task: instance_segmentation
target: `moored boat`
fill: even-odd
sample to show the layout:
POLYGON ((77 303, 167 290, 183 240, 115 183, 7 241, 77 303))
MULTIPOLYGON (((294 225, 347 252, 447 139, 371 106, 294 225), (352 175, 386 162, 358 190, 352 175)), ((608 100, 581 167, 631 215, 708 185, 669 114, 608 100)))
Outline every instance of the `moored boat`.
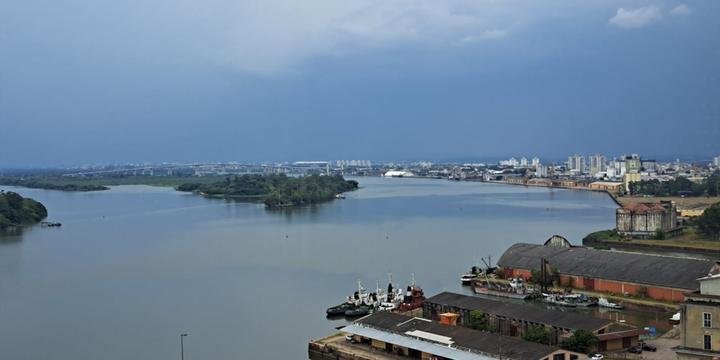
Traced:
POLYGON ((525 300, 538 296, 534 289, 527 288, 521 278, 516 279, 512 279, 509 285, 506 285, 484 281, 476 280, 474 283, 473 289, 476 294, 488 295, 493 296, 525 300))
POLYGON ((355 317, 364 316, 369 314, 372 312, 373 308, 369 306, 366 306, 362 305, 364 306, 359 306, 345 311, 344 314, 347 317, 355 317))
POLYGON ((543 294, 544 297, 543 301, 554 305, 569 307, 588 307, 597 305, 598 301, 593 298, 588 297, 584 294, 561 294, 551 293, 549 294, 543 294))
POLYGON ((464 285, 469 285, 471 284, 473 280, 477 279, 478 275, 473 273, 466 273, 461 276, 461 284, 464 285))
POLYGON ((681 314, 682 313, 678 312, 673 315, 673 316, 669 318, 670 323, 675 324, 679 324, 681 320, 681 314))
POLYGON ((606 298, 602 297, 597 301, 598 306, 613 309, 623 309, 623 306, 612 302, 609 302, 606 298))
POLYGON ((402 300, 402 302, 397 309, 402 312, 413 310, 419 308, 421 308, 425 300, 424 292, 423 292, 422 288, 417 285, 414 278, 414 274, 413 273, 411 283, 407 286, 406 293, 402 300))

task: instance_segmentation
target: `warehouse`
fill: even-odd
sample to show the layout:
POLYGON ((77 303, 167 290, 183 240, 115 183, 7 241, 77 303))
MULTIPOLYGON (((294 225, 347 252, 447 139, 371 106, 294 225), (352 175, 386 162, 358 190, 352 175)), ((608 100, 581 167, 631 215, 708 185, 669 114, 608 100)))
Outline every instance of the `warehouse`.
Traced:
POLYGON ((402 357, 422 359, 457 359, 480 360, 500 359, 519 360, 566 360, 587 359, 584 355, 555 347, 531 342, 487 332, 474 330, 458 326, 448 325, 421 318, 416 318, 388 312, 377 312, 341 329, 341 331, 354 337, 358 343, 368 343, 372 348, 402 357))
POLYGON ((593 333, 599 338, 598 349, 601 351, 622 349, 637 345, 640 331, 634 327, 578 313, 549 310, 543 307, 479 297, 447 292, 443 292, 426 300, 423 307, 423 318, 442 320, 442 314, 453 313, 458 315, 457 324, 464 326, 469 326, 470 318, 470 312, 477 310, 487 314, 489 326, 502 335, 521 337, 531 326, 541 326, 548 330, 551 344, 557 344, 565 338, 572 335, 576 330, 585 330, 593 333))
POLYGON ((532 270, 540 268, 541 259, 546 259, 550 267, 558 271, 561 285, 592 291, 645 296, 653 299, 676 302, 683 302, 683 293, 696 290, 700 287, 697 279, 720 271, 720 264, 714 261, 602 250, 563 245, 561 241, 549 241, 544 245, 519 243, 512 246, 504 253, 496 264, 502 268, 504 277, 508 278, 519 277, 530 279, 532 270))

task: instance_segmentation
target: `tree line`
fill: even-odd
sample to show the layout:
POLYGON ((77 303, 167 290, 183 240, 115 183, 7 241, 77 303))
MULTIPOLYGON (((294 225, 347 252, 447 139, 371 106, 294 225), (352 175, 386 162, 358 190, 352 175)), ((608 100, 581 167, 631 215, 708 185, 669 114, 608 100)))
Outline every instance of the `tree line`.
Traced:
POLYGON ((0 185, 15 186, 30 188, 34 188, 67 191, 76 191, 80 192, 108 190, 108 187, 102 185, 92 184, 87 184, 69 183, 53 179, 12 177, 0 177, 0 185))
POLYGON ((718 196, 720 189, 720 171, 715 171, 711 176, 699 183, 694 182, 684 177, 678 176, 677 178, 667 181, 660 181, 656 179, 650 180, 645 180, 629 183, 630 195, 674 196, 718 196))

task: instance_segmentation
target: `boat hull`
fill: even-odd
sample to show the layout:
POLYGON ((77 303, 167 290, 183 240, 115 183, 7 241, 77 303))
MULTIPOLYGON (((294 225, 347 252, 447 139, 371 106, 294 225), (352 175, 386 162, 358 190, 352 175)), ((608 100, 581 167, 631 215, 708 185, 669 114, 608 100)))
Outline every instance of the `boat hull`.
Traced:
POLYGON ((531 298, 533 296, 530 294, 520 294, 489 289, 484 287, 474 286, 473 288, 475 293, 477 294, 494 296, 508 298, 526 300, 531 298))

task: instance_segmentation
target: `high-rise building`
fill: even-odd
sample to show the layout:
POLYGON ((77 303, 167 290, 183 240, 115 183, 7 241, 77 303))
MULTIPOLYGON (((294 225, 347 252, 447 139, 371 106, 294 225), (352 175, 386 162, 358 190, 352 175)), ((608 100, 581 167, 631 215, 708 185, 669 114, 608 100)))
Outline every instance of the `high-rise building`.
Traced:
MULTIPOLYGON (((537 157, 533 157, 532 162, 531 160, 531 165, 535 167, 540 164, 540 159, 537 157)), ((720 159, 720 157, 719 157, 715 159, 720 159)))
POLYGON ((585 160, 583 156, 581 155, 576 154, 568 157, 567 170, 573 172, 580 172, 580 173, 584 172, 585 166, 585 160))
POLYGON ((525 167, 529 166, 528 165, 528 159, 526 157, 522 157, 520 160, 520 166, 525 167))
POLYGON ((548 176, 548 167, 544 165, 538 163, 535 167, 536 171, 535 172, 535 176, 538 177, 544 178, 548 176))
POLYGON ((633 154, 629 156, 624 156, 625 167, 625 171, 628 173, 638 172, 640 171, 642 166, 640 156, 637 154, 633 154))
POLYGON ((590 169, 590 175, 594 176, 599 173, 606 170, 605 158, 604 155, 598 154, 594 154, 596 155, 592 155, 589 157, 590 169))
POLYGON ((657 168, 656 161, 654 160, 650 160, 642 159, 641 162, 641 166, 643 171, 651 173, 656 172, 657 168))
POLYGON ((713 163, 715 167, 720 167, 720 156, 718 156, 713 159, 713 163))

